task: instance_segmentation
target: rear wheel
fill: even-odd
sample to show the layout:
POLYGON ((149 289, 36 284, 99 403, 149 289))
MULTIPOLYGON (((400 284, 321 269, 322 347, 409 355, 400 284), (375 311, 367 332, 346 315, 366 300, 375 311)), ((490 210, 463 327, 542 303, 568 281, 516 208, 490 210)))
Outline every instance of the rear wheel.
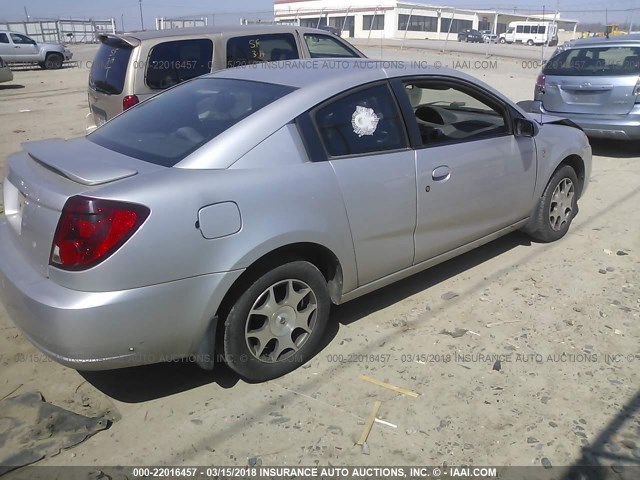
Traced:
POLYGON ((527 45, 530 46, 534 46, 534 44, 533 39, 532 41, 531 39, 527 41, 527 45))
POLYGON ((62 55, 58 53, 49 53, 46 57, 44 64, 44 69, 58 69, 62 68, 63 63, 64 59, 62 55))
POLYGON ((533 239, 543 242, 550 242, 558 240, 566 234, 574 217, 578 213, 577 199, 579 185, 576 174, 572 167, 564 165, 557 170, 550 180, 525 230, 533 239))
POLYGON ((272 269, 258 278, 238 299, 226 317, 223 343, 224 355, 229 366, 244 378, 254 381, 264 381, 276 378, 292 371, 312 358, 319 348, 329 317, 330 299, 325 278, 313 264, 305 261, 294 261, 272 269))

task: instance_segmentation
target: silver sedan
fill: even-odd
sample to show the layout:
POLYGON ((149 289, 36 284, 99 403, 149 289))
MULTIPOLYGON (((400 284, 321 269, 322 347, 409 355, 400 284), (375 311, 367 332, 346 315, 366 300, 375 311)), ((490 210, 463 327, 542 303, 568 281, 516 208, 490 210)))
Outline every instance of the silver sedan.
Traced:
POLYGON ((330 308, 385 286, 520 228, 542 243, 563 238, 578 210, 577 201, 586 190, 591 169, 591 149, 584 133, 571 122, 555 117, 530 117, 503 95, 468 75, 446 69, 418 69, 403 63, 358 60, 285 62, 227 70, 186 82, 125 112, 84 138, 31 142, 9 159, 4 185, 4 214, 0 221, 0 294, 3 304, 26 337, 53 359, 78 370, 107 369, 189 357, 209 370, 219 357, 246 379, 260 381, 284 375, 310 359, 318 350, 330 317, 330 308))

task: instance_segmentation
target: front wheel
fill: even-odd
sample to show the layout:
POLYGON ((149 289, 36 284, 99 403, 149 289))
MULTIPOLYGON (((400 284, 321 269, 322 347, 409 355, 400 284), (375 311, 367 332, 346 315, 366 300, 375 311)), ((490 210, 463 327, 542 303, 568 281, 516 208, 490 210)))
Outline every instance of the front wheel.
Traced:
POLYGON ((229 366, 241 376, 252 381, 264 381, 276 378, 292 371, 312 358, 318 350, 329 319, 330 299, 325 278, 313 264, 305 261, 294 261, 272 269, 260 277, 240 296, 227 315, 224 327, 224 356, 229 366))
POLYGON ((504 44, 506 41, 504 38, 500 38, 499 43, 504 44))
POLYGON ((543 242, 550 242, 558 240, 565 235, 578 211, 577 199, 579 186, 577 176, 573 168, 565 164, 557 170, 550 180, 525 230, 533 239, 543 242))
POLYGON ((62 55, 57 53, 49 53, 46 58, 44 65, 44 69, 58 69, 62 68, 63 63, 64 59, 62 55))
POLYGON ((534 46, 534 44, 533 39, 532 41, 531 39, 527 41, 527 45, 530 46, 534 46))

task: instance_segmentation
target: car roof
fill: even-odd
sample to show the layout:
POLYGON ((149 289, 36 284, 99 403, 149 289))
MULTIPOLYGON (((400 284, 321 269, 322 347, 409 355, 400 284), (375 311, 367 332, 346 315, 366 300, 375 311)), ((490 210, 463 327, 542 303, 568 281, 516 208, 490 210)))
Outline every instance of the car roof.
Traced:
POLYGON ((199 77, 191 81, 205 82, 209 79, 232 79, 275 84, 293 87, 293 91, 271 104, 251 115, 187 157, 175 166, 181 168, 227 168, 236 159, 243 155, 257 144, 305 112, 326 100, 358 87, 392 78, 426 76, 445 76, 474 83, 497 96, 517 109, 511 101, 491 87, 465 73, 453 69, 428 66, 415 62, 387 61, 362 58, 340 58, 336 59, 314 58, 276 62, 268 62, 227 69, 199 77), (251 132, 252 142, 229 142, 235 135, 247 135, 243 132, 251 132))
POLYGON ((581 39, 573 39, 568 42, 568 48, 574 48, 583 46, 606 45, 616 44, 623 45, 636 44, 640 45, 640 34, 629 34, 627 35, 610 35, 609 38, 605 37, 592 37, 581 39))
POLYGON ((159 30, 151 30, 136 32, 128 32, 118 35, 120 37, 126 37, 140 41, 171 37, 224 34, 228 33, 239 34, 244 34, 282 32, 291 32, 300 31, 304 33, 317 33, 326 34, 327 32, 323 30, 312 28, 293 26, 291 25, 254 24, 250 25, 233 25, 204 27, 182 28, 159 30))

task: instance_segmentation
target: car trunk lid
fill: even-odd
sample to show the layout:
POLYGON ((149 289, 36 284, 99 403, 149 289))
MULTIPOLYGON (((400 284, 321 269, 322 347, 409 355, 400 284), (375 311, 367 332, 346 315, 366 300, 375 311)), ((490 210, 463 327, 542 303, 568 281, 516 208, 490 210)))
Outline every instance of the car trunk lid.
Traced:
POLYGON ((549 112, 568 113, 624 115, 629 113, 638 99, 635 91, 638 83, 640 72, 640 58, 631 47, 585 47, 566 50, 553 57, 545 66, 543 73, 545 77, 544 92, 541 99, 544 109, 549 112))
POLYGON ((69 198, 76 195, 93 195, 102 185, 121 180, 146 172, 163 168, 151 164, 147 164, 106 149, 90 142, 83 137, 72 140, 48 140, 28 143, 23 145, 25 150, 9 157, 7 164, 7 174, 3 185, 5 214, 14 236, 29 263, 46 277, 53 238, 63 207, 69 198))

